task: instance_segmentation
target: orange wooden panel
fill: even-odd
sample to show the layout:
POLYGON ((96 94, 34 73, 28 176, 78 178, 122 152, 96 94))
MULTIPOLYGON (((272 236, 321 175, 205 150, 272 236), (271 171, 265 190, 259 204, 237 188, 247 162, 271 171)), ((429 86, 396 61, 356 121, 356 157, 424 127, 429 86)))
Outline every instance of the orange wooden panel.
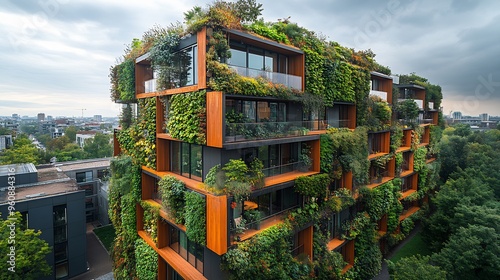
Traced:
POLYGON ((141 94, 145 92, 145 88, 144 83, 147 79, 148 80, 152 79, 153 75, 151 68, 147 65, 141 64, 135 64, 135 87, 136 95, 141 94))
POLYGON ((388 176, 391 177, 395 177, 395 159, 396 158, 392 157, 391 160, 388 161, 386 167, 387 172, 388 170, 388 176))
POLYGON ((352 105, 353 106, 348 106, 348 128, 351 129, 355 129, 356 127, 356 106, 352 105))
POLYGON ((163 103, 159 97, 156 97, 156 133, 163 133, 163 125, 165 120, 164 116, 165 112, 165 107, 163 103))
POLYGON ((207 242, 207 248, 208 248, 219 255, 224 255, 227 251, 227 236, 228 232, 227 225, 228 218, 227 211, 227 199, 226 195, 222 196, 206 195, 206 207, 207 211, 206 220, 207 242))
POLYGON ((413 172, 414 168, 414 153, 412 152, 408 152, 410 153, 409 160, 409 168, 408 170, 413 172))
POLYGON ((381 151, 386 152, 384 153, 389 153, 390 151, 390 132, 388 131, 386 132, 384 132, 381 137, 382 137, 382 144, 381 151))
POLYGON ((345 260, 348 264, 353 265, 354 265, 354 240, 350 240, 345 246, 347 247, 345 248, 346 250, 345 260))
POLYGON ((387 214, 384 214, 380 220, 379 219, 378 226, 378 230, 381 231, 386 232, 387 230, 387 214))
POLYGON ((413 174, 411 178, 412 188, 414 190, 418 190, 418 174, 416 173, 414 175, 413 174))
POLYGON ((162 248, 168 246, 169 244, 169 234, 170 236, 168 225, 163 219, 158 219, 157 226, 158 231, 157 234, 157 244, 158 248, 162 248))
POLYGON ((415 99, 423 100, 425 105, 426 102, 424 101, 426 100, 425 96, 426 98, 426 91, 423 89, 416 89, 415 92, 415 99))
POLYGON ((178 94, 191 92, 199 90, 198 89, 198 85, 190 85, 192 86, 187 86, 183 87, 168 89, 156 93, 152 96, 164 96, 178 94))
POLYGON ((156 279, 167 279, 167 265, 165 261, 158 255, 158 278, 156 279))
POLYGON ((342 187, 348 189, 352 191, 353 187, 353 175, 352 171, 348 171, 342 175, 342 187))
POLYGON ((139 99, 148 98, 157 96, 157 93, 151 92, 153 93, 144 93, 136 94, 136 98, 139 99))
POLYGON ((151 199, 152 197, 155 182, 154 178, 143 172, 142 174, 141 172, 141 180, 142 196, 142 200, 151 199))
POLYGON ((207 38, 206 27, 203 27, 202 30, 197 33, 197 41, 198 49, 197 47, 198 57, 197 65, 198 85, 198 89, 202 89, 206 88, 206 57, 207 49, 206 51, 207 43, 207 38))
POLYGON ((183 279, 188 280, 200 280, 207 279, 199 271, 184 259, 170 247, 165 247, 160 249, 156 249, 161 258, 163 258, 183 279))
POLYGON ((156 146, 156 160, 157 170, 160 171, 167 171, 171 168, 169 166, 170 160, 169 162, 170 156, 169 141, 164 139, 158 138, 157 137, 156 146))
POLYGON ((304 249, 304 254, 308 255, 312 260, 313 254, 313 230, 312 226, 309 227, 299 232, 299 244, 302 244, 304 249))
POLYGON ((300 90, 304 90, 305 86, 305 71, 304 73, 305 65, 305 57, 302 53, 302 55, 298 55, 290 56, 289 59, 289 74, 292 75, 298 76, 302 78, 302 89, 300 90))
POLYGON ((312 171, 319 172, 320 170, 320 141, 319 139, 310 142, 311 150, 311 156, 313 161, 312 164, 312 171))
POLYGON ((222 148, 223 146, 223 96, 222 92, 212 91, 214 92, 207 92, 206 96, 207 132, 207 145, 213 147, 222 148))
POLYGON ((118 131, 115 129, 113 133, 113 156, 117 156, 121 154, 121 149, 120 145, 118 141, 117 135, 118 131))

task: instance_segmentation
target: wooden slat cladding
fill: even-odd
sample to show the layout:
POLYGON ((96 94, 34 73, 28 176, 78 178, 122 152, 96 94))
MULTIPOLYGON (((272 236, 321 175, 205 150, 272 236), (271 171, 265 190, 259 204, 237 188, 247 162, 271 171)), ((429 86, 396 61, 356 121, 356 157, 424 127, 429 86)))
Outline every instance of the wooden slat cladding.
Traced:
POLYGON ((227 226, 227 196, 221 196, 207 195, 206 198, 207 215, 206 220, 207 242, 207 248, 208 248, 219 255, 225 254, 227 251, 227 235, 228 231, 227 226))
POLYGON ((207 145, 212 147, 223 148, 223 96, 222 92, 217 92, 208 92, 206 95, 207 129, 207 145))

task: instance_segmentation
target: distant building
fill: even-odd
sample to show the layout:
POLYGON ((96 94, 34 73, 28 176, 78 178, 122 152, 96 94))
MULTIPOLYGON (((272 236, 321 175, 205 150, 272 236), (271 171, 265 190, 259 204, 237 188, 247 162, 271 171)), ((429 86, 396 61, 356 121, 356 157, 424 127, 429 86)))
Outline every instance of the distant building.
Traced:
POLYGON ((40 122, 45 120, 45 114, 43 113, 38 113, 37 118, 39 123, 40 122))
POLYGON ((94 121, 98 122, 102 122, 102 115, 94 115, 93 118, 94 121))
POLYGON ((0 152, 9 147, 13 144, 12 135, 0 135, 0 152))
POLYGON ((453 112, 452 117, 454 120, 461 120, 462 118, 462 113, 457 111, 458 112, 453 112))
POLYGON ((32 164, 22 164, 18 165, 8 165, 0 166, 0 211, 4 220, 8 214, 8 196, 7 183, 12 176, 8 169, 15 169, 14 175, 15 179, 15 209, 21 213, 23 220, 19 225, 42 231, 40 238, 46 241, 53 250, 46 257, 47 262, 53 269, 51 275, 38 279, 68 279, 87 271, 86 231, 85 216, 85 191, 79 189, 76 183, 59 169, 50 165, 36 167, 32 164))
POLYGON ((94 138, 97 131, 78 131, 76 135, 76 143, 82 148, 84 147, 85 143, 85 141, 89 139, 94 138))
POLYGON ((60 128, 59 128, 55 127, 57 128, 52 128, 51 131, 51 138, 54 139, 61 137, 64 135, 64 129, 60 128))
POLYGON ((489 115, 486 113, 482 113, 484 114, 480 114, 479 116, 482 122, 483 121, 489 121, 489 115))

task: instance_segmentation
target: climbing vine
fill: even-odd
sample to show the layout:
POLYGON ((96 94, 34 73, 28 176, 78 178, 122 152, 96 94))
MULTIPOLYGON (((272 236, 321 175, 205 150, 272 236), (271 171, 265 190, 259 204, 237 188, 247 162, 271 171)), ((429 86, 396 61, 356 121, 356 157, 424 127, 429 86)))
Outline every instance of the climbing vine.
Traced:
POLYGON ((160 207, 154 206, 147 202, 141 200, 140 204, 144 211, 143 220, 143 229, 150 237, 156 244, 157 240, 157 234, 158 230, 157 228, 157 224, 159 217, 159 213, 160 207))
POLYGON ((127 129, 123 129, 118 133, 117 138, 123 153, 130 156, 133 160, 135 164, 147 166, 151 168, 156 168, 156 99, 154 98, 139 99, 139 117, 135 123, 127 129))

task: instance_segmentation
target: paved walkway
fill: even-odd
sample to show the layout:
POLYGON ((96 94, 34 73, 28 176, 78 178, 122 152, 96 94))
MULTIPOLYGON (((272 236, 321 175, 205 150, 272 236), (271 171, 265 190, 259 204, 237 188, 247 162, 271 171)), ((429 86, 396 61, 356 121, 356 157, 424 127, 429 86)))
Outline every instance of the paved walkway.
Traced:
POLYGON ((75 277, 71 278, 71 280, 88 280, 92 279, 101 280, 110 280, 114 279, 112 273, 112 261, 108 253, 96 236, 93 231, 94 226, 89 223, 87 226, 87 258, 89 269, 88 271, 75 277))
POLYGON ((385 260, 390 258, 398 251, 421 230, 421 226, 419 222, 415 227, 410 233, 407 238, 400 243, 389 252, 382 262, 382 268, 380 273, 371 280, 386 280, 390 279, 390 275, 389 275, 387 263, 385 260))

